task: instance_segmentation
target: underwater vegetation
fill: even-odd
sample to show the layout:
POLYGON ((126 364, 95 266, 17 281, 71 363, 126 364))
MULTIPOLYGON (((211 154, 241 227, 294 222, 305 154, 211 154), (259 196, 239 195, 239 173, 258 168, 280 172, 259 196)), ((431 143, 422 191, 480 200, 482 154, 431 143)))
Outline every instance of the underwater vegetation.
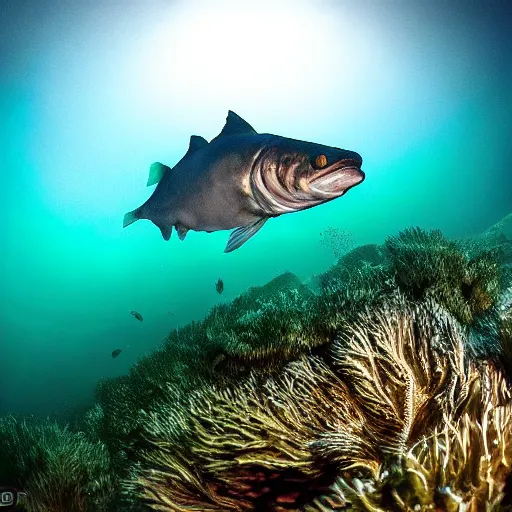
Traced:
POLYGON ((196 510, 341 510, 350 504, 354 510, 427 510, 435 503, 450 511, 463 502, 474 511, 499 503, 512 458, 512 402, 502 374, 490 364, 480 366, 470 361, 464 347, 464 331, 451 316, 432 301, 413 307, 396 295, 382 310, 362 313, 358 326, 348 327, 332 346, 327 359, 305 355, 287 366, 282 373, 261 383, 254 374, 225 390, 214 385, 198 389, 180 406, 163 405, 160 413, 148 415, 144 426, 154 446, 143 454, 143 462, 137 476, 138 492, 157 510, 188 510, 192 502, 196 510))
POLYGON ((511 237, 497 227, 492 237, 477 236, 474 241, 449 241, 437 230, 408 229, 388 238, 383 245, 365 245, 345 254, 310 287, 288 272, 262 286, 252 288, 230 303, 216 305, 203 320, 171 331, 159 348, 136 362, 127 375, 98 382, 94 404, 71 425, 8 417, 0 420, 0 477, 31 494, 27 512, 120 511, 297 511, 324 512, 338 510, 379 511, 504 511, 512 504, 510 468, 512 463, 512 276, 506 250, 511 237), (44 485, 56 481, 71 505, 65 503, 44 485), (12 454, 24 453, 18 462, 12 454))
POLYGON ((115 486, 115 477, 108 452, 104 444, 100 440, 92 441, 82 432, 71 432, 68 427, 63 427, 54 422, 37 420, 19 419, 9 416, 0 418, 0 477, 1 481, 23 489, 26 493, 26 509, 32 512, 66 511, 71 512, 106 512, 112 500, 115 486))
POLYGON ((399 287, 410 295, 414 299, 433 297, 437 302, 445 307, 462 323, 469 324, 488 311, 497 302, 500 291, 500 267, 495 255, 489 250, 470 258, 456 242, 448 241, 439 230, 427 232, 417 228, 405 230, 397 236, 389 237, 385 244, 390 258, 395 279, 399 287))

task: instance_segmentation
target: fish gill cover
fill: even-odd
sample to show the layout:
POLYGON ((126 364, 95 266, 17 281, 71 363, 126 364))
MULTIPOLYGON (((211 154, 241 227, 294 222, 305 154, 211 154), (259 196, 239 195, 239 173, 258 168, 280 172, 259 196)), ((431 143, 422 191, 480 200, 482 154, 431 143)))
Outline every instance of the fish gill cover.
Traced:
POLYGON ((512 398, 508 379, 512 378, 512 335, 510 235, 500 232, 500 225, 471 240, 450 241, 437 230, 409 229, 387 239, 385 245, 358 246, 318 279, 317 293, 287 272, 263 286, 251 288, 231 303, 218 305, 202 320, 170 332, 162 347, 139 360, 127 375, 99 382, 94 405, 68 425, 11 416, 0 419, 0 478, 27 491, 27 512, 138 511, 310 511, 358 510, 362 511, 507 510, 510 497, 505 493, 512 462, 512 398))

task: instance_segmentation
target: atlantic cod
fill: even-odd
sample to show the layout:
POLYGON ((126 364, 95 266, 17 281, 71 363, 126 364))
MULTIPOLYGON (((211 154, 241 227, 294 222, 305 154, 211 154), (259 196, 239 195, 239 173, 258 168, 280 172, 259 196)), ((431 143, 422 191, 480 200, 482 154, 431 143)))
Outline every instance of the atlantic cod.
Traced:
POLYGON ((221 133, 208 143, 203 137, 191 135, 188 151, 173 169, 157 161, 151 165, 147 186, 158 184, 150 198, 140 207, 125 214, 123 228, 140 219, 149 219, 159 228, 165 241, 169 240, 174 226, 181 241, 189 230, 210 232, 233 229, 224 252, 231 252, 238 248, 257 232, 269 218, 307 209, 339 197, 364 180, 365 174, 361 171, 362 157, 356 152, 270 134, 259 134, 250 125, 230 110, 221 133))

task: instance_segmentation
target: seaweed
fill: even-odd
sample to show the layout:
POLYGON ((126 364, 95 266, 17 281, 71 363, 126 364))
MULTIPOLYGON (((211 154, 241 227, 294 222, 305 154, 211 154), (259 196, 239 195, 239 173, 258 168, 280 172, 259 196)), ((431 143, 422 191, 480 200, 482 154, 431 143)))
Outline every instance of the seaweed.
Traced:
POLYGON ((74 432, 51 421, 43 421, 32 418, 23 419, 7 416, 0 419, 0 465, 3 469, 2 479, 24 490, 27 495, 25 506, 28 512, 105 512, 110 510, 118 480, 112 470, 108 452, 103 442, 90 442, 84 434, 74 432))
POLYGON ((496 504, 502 497, 503 486, 512 458, 511 400, 502 375, 493 365, 480 366, 470 360, 465 350, 466 330, 447 312, 431 300, 417 306, 396 295, 379 309, 362 312, 357 323, 347 327, 332 346, 327 359, 306 354, 286 365, 280 373, 262 380, 255 372, 226 388, 210 384, 190 394, 186 402, 172 406, 172 398, 143 422, 151 448, 143 452, 135 485, 126 484, 132 491, 136 488, 142 501, 159 510, 233 510, 324 510, 328 502, 333 510, 351 506, 359 510, 430 510, 435 504, 462 501, 475 509, 496 504), (472 487, 466 485, 469 474, 472 487))
POLYGON ((449 241, 440 232, 411 228, 387 239, 384 245, 364 245, 342 255, 334 266, 316 278, 310 287, 288 272, 237 297, 232 303, 215 306, 204 319, 171 331, 158 348, 137 361, 126 375, 98 382, 92 407, 77 414, 71 427, 15 417, 0 418, 0 476, 4 482, 30 490, 29 512, 87 512, 91 510, 231 511, 436 510, 496 510, 512 481, 508 472, 512 459, 510 380, 512 376, 512 273, 507 251, 510 239, 505 224, 473 243, 449 241), (62 489, 62 500, 44 486, 62 489))
POLYGON ((445 307, 462 323, 470 324, 497 305, 502 285, 500 265, 495 254, 490 251, 481 253, 470 258, 456 242, 447 240, 439 230, 425 231, 419 228, 411 228, 387 239, 386 246, 395 280, 400 289, 414 300, 430 297, 445 307))

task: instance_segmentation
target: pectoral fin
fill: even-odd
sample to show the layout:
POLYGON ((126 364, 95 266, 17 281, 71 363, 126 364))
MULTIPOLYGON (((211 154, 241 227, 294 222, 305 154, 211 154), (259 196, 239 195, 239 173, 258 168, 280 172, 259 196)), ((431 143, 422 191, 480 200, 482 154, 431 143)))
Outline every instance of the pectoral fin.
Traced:
POLYGON ((235 229, 231 234, 229 238, 228 242, 224 251, 226 253, 234 251, 246 242, 250 238, 256 233, 258 232, 268 219, 269 218, 261 218, 246 226, 240 227, 235 229))

